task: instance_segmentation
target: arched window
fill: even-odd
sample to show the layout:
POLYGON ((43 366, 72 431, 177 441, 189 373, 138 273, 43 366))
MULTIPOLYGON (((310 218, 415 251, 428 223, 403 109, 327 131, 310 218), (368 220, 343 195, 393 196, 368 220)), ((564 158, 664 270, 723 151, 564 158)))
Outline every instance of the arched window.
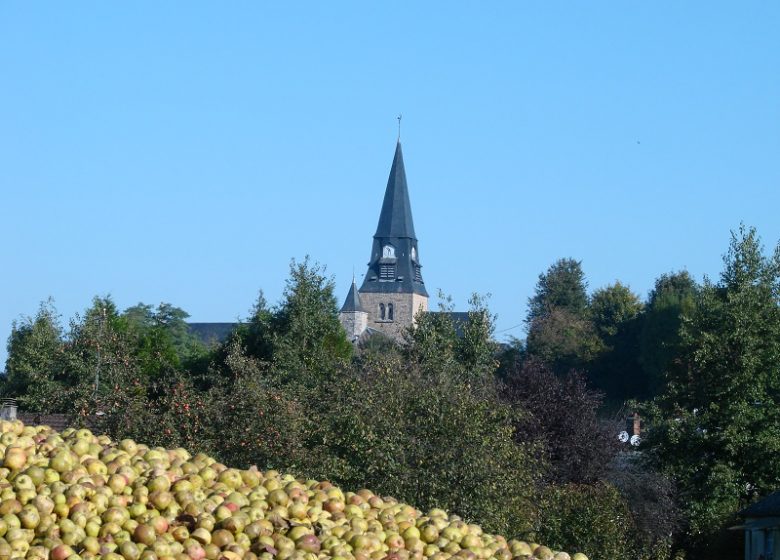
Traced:
POLYGON ((394 313, 393 304, 391 303, 389 303, 387 307, 388 313, 388 320, 393 321, 394 319, 394 313))
POLYGON ((385 318, 385 305, 381 303, 379 305, 380 320, 384 320, 385 318))
POLYGON ((391 245, 385 245, 383 248, 383 258, 395 258, 395 250, 393 246, 391 245))

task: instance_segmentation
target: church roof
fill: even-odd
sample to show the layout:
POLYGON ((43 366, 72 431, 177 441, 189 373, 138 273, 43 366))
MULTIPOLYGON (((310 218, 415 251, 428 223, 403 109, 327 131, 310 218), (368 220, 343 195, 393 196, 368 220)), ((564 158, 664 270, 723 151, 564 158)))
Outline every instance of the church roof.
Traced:
POLYGON ((379 221, 375 237, 391 237, 416 239, 411 210, 400 140, 396 147, 394 158, 389 176, 379 221))
POLYGON ((343 305, 340 312, 365 312, 365 309, 362 307, 357 287, 356 286, 354 277, 349 292, 343 305))
POLYGON ((201 323, 187 323, 189 332, 197 338, 201 342, 207 345, 219 344, 228 339, 231 334, 239 325, 239 323, 217 322, 205 322, 201 323))

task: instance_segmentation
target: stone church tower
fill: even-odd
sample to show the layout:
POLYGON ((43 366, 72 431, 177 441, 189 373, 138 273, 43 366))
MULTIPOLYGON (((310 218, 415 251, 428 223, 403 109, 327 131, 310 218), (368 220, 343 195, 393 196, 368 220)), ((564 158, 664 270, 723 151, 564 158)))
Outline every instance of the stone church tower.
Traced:
POLYGON ((360 288, 356 293, 354 280, 346 301, 339 315, 350 339, 354 340, 365 332, 380 332, 392 338, 399 339, 406 328, 413 324, 415 315, 419 310, 428 311, 428 296, 422 277, 417 238, 415 234, 400 141, 397 144, 376 232, 374 236, 368 270, 360 288))

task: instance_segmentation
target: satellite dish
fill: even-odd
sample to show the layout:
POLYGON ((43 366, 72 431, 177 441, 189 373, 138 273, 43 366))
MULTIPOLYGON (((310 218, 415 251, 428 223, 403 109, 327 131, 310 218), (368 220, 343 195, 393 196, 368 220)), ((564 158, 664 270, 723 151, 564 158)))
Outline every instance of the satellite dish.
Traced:
POLYGON ((632 435, 630 439, 630 444, 633 446, 639 446, 641 441, 641 439, 639 435, 632 435))
POLYGON ((628 432, 624 430, 625 431, 621 431, 618 435, 618 440, 622 443, 627 443, 629 440, 629 436, 628 432))

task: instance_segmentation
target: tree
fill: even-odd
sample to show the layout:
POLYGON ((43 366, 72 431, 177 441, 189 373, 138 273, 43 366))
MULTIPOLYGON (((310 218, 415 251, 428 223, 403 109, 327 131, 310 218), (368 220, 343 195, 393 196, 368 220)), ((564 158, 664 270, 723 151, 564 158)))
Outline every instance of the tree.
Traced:
POLYGON ((680 358, 668 369, 662 394, 644 409, 652 426, 646 442, 650 457, 678 484, 687 522, 685 540, 699 556, 706 557, 708 543, 718 543, 718 535, 730 522, 737 511, 758 496, 766 495, 780 486, 780 471, 776 459, 780 449, 780 306, 780 244, 772 256, 765 256, 756 230, 742 226, 732 235, 729 249, 724 258, 724 269, 717 284, 705 279, 692 314, 683 320, 681 329, 682 347, 680 358))
POLYGON ((198 359, 207 353, 206 349, 189 330, 186 320, 190 315, 182 309, 167 303, 160 303, 156 309, 150 305, 140 303, 125 310, 122 315, 127 321, 128 326, 127 333, 135 349, 134 351, 144 378, 149 381, 157 379, 167 372, 190 369, 198 359))
POLYGON ((672 366, 672 362, 678 358, 682 350, 682 342, 680 331, 684 316, 690 316, 694 313, 699 287, 687 271, 664 274, 655 280, 655 285, 649 296, 644 316, 640 335, 638 360, 643 370, 643 376, 647 383, 647 399, 657 395, 661 388, 664 372, 672 366))
POLYGON ((498 348, 493 339, 496 316, 490 312, 487 304, 490 294, 483 296, 474 292, 469 300, 468 320, 462 327, 462 334, 456 341, 455 349, 457 358, 469 376, 475 378, 485 378, 494 374, 498 366, 496 356, 498 348))
POLYGON ((632 398, 638 398, 647 396, 647 388, 637 359, 641 327, 643 306, 638 296, 627 287, 619 282, 596 290, 592 295, 589 310, 593 324, 603 344, 603 350, 595 361, 589 367, 590 378, 596 386, 605 393, 615 408, 620 408, 625 400, 632 398))
POLYGON ((514 437, 516 420, 523 412, 500 401, 488 391, 478 390, 456 373, 445 375, 398 356, 391 355, 364 365, 363 369, 337 378, 325 388, 313 408, 320 411, 316 435, 321 444, 314 446, 310 471, 313 476, 326 476, 348 487, 366 486, 383 495, 391 495, 423 509, 442 507, 481 525, 487 530, 516 535, 530 530, 534 514, 531 502, 540 469, 533 445, 517 442, 514 437))
POLYGON ((34 318, 28 317, 19 322, 14 322, 7 346, 8 354, 6 365, 6 375, 2 387, 2 396, 16 398, 24 409, 39 411, 50 411, 58 409, 60 405, 58 396, 63 388, 60 373, 62 367, 63 347, 63 334, 58 315, 51 299, 40 304, 38 312, 34 318))
POLYGON ((534 296, 529 299, 526 323, 530 325, 537 319, 549 314, 554 310, 564 310, 575 317, 584 317, 587 311, 588 302, 587 285, 580 261, 569 258, 557 260, 547 271, 539 276, 534 296))
POLYGON ((526 353, 528 358, 540 360, 549 366, 557 373, 562 375, 573 369, 584 369, 603 351, 603 344, 592 322, 586 317, 576 315, 563 308, 553 308, 550 312, 534 319, 530 326, 526 342, 526 353))
POLYGON ((543 449, 549 469, 546 474, 546 481, 556 483, 592 483, 604 477, 617 450, 617 426, 599 418, 598 411, 602 398, 601 394, 588 388, 582 375, 574 371, 563 377, 556 374, 541 362, 528 360, 507 375, 502 397, 515 409, 527 411, 517 424, 519 441, 533 442, 543 449))
POLYGON ((608 341, 617 336, 624 324, 637 318, 643 310, 643 306, 638 296, 632 292, 629 288, 618 281, 613 284, 597 290, 593 293, 590 303, 590 314, 595 327, 602 338, 608 341))
POLYGON ((324 276, 324 270, 319 264, 311 264, 307 256, 302 263, 291 261, 290 276, 287 281, 282 302, 274 311, 269 324, 273 351, 273 365, 278 374, 288 380, 296 380, 306 383, 329 376, 352 355, 352 344, 346 339, 346 334, 338 319, 338 309, 334 293, 335 285, 333 280, 324 276))
POLYGON ((580 262, 572 259, 560 259, 545 272, 539 276, 534 296, 529 299, 529 307, 526 319, 528 334, 526 342, 526 352, 529 357, 540 360, 549 365, 558 373, 562 374, 573 368, 580 369, 595 358, 601 350, 602 344, 588 315, 588 305, 587 286, 580 262))

